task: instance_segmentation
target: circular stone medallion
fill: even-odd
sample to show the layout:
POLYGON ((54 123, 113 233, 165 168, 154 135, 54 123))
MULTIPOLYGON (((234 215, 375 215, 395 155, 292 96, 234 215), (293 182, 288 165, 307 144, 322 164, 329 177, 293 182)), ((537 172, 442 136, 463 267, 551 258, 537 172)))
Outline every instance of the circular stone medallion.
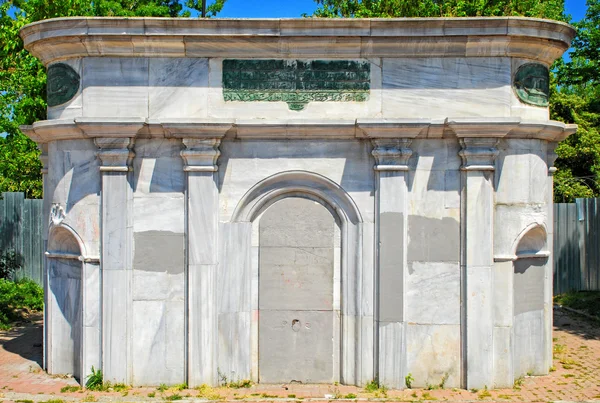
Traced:
POLYGON ((519 67, 514 77, 514 82, 513 86, 516 93, 520 100, 525 103, 537 106, 547 107, 549 96, 549 71, 547 67, 538 63, 526 63, 519 67))
POLYGON ((47 73, 47 103, 49 107, 54 107, 65 103, 72 99, 78 91, 80 82, 80 75, 70 66, 63 63, 57 63, 49 66, 47 73))

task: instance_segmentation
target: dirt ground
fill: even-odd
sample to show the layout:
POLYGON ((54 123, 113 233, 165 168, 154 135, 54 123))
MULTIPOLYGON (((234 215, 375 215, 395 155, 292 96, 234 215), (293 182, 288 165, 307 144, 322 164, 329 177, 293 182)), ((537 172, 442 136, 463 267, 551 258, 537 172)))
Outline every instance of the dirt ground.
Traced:
POLYGON ((33 318, 33 322, 20 325, 9 331, 0 331, 0 403, 20 402, 24 403, 41 402, 58 403, 74 401, 100 402, 115 401, 125 402, 144 401, 189 401, 193 400, 250 401, 286 400, 298 403, 303 400, 317 401, 346 400, 381 400, 414 402, 421 401, 445 401, 468 402, 478 401, 517 402, 585 401, 600 400, 600 325, 580 319, 557 308, 554 315, 554 371, 547 376, 521 378, 512 389, 484 390, 438 389, 431 390, 415 389, 367 392, 360 388, 337 385, 254 385, 249 388, 207 388, 200 390, 172 388, 125 388, 109 392, 92 392, 80 389, 75 379, 50 376, 41 369, 42 351, 42 324, 40 315, 33 318))

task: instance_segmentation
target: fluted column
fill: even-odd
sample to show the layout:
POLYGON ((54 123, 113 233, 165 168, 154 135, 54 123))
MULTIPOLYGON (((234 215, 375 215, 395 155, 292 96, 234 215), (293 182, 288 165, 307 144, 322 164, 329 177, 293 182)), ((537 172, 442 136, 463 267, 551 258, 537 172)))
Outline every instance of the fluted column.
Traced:
POLYGON ((493 294, 492 281, 493 258, 494 192, 493 178, 495 167, 494 162, 498 152, 496 147, 498 138, 460 138, 460 144, 462 149, 459 153, 462 159, 461 222, 461 261, 463 316, 462 326, 463 370, 464 381, 466 388, 493 388, 493 294))
POLYGON ((220 139, 216 138, 199 139, 191 138, 183 138, 183 144, 187 148, 180 153, 185 162, 184 170, 187 174, 186 216, 187 249, 188 319, 188 382, 191 387, 203 384, 215 385, 217 380, 216 352, 218 341, 216 287, 218 236, 218 221, 219 213, 217 176, 220 139))
POLYGON ((95 142, 99 149, 98 156, 101 162, 100 170, 102 174, 101 207, 101 260, 103 304, 102 309, 102 355, 104 380, 112 382, 131 383, 131 321, 132 245, 132 193, 130 169, 134 154, 131 149, 134 143, 134 138, 95 138, 95 142))
POLYGON ((407 267, 407 218, 408 192, 407 181, 408 161, 412 153, 410 146, 412 139, 407 138, 373 139, 374 148, 372 153, 376 161, 375 169, 376 175, 376 236, 377 253, 376 266, 376 328, 378 351, 379 382, 392 388, 403 388, 406 367, 405 308, 405 282, 407 267))

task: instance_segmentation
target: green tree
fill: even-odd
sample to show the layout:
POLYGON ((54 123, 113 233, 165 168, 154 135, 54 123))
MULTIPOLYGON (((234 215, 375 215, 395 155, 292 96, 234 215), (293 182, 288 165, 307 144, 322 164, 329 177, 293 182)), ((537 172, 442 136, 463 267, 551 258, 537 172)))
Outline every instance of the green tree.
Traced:
POLYGON ((570 59, 566 62, 559 60, 556 65, 556 81, 558 85, 551 95, 551 118, 558 120, 579 125, 578 131, 560 144, 557 150, 558 158, 555 164, 559 169, 555 175, 555 202, 570 202, 579 197, 598 197, 600 193, 600 0, 587 0, 587 13, 583 20, 574 24, 578 33, 572 44, 570 59))
MULTIPOLYGON (((35 144, 20 132, 19 126, 46 119, 46 72, 44 66, 24 49, 19 33, 20 28, 29 23, 50 18, 76 16, 112 16, 189 17, 193 11, 201 11, 202 1, 187 0, 184 8, 181 1, 175 0, 20 0, 6 1, 0 0, 0 192, 11 191, 20 191, 25 193, 28 198, 42 198, 42 187, 40 171, 39 152, 35 144)), ((216 0, 207 7, 207 16, 215 16, 223 7, 225 0, 216 0)))
POLYGON ((319 5, 313 16, 322 17, 342 17, 346 18, 353 17, 361 18, 374 17, 454 17, 477 16, 520 16, 544 18, 559 20, 565 20, 564 9, 564 0, 426 0, 314 0, 319 5))

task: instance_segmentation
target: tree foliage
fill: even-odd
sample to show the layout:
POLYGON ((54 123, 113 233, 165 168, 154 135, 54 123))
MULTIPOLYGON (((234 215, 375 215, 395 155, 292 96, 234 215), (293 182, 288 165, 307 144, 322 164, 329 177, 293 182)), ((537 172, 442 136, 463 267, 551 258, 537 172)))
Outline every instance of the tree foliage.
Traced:
POLYGON ((587 0, 587 13, 582 21, 574 24, 578 33, 572 44, 569 61, 565 62, 561 60, 557 62, 556 75, 557 86, 551 95, 551 118, 558 120, 579 125, 578 132, 561 143, 557 149, 558 158, 556 164, 559 169, 555 175, 555 201, 561 202, 565 201, 569 202, 578 197, 598 197, 600 193, 600 0, 587 0))
MULTIPOLYGON (((132 17, 136 16, 157 17, 187 17, 194 11, 200 11, 202 2, 195 0, 187 0, 185 8, 179 0, 20 0, 4 1, 0 0, 0 192, 13 191, 23 191, 28 198, 42 198, 42 187, 40 171, 39 152, 35 144, 19 131, 18 126, 30 124, 46 118, 46 72, 44 66, 24 49, 19 33, 20 28, 29 23, 49 18, 79 16, 113 16, 132 17)), ((223 7, 225 0, 217 0, 208 5, 207 16, 215 16, 223 7)))
POLYGON ((426 0, 314 0, 319 5, 313 16, 322 17, 342 17, 346 18, 353 17, 359 18, 380 17, 388 18, 393 17, 455 17, 478 16, 520 16, 546 18, 558 20, 565 20, 564 9, 564 0, 426 0))

